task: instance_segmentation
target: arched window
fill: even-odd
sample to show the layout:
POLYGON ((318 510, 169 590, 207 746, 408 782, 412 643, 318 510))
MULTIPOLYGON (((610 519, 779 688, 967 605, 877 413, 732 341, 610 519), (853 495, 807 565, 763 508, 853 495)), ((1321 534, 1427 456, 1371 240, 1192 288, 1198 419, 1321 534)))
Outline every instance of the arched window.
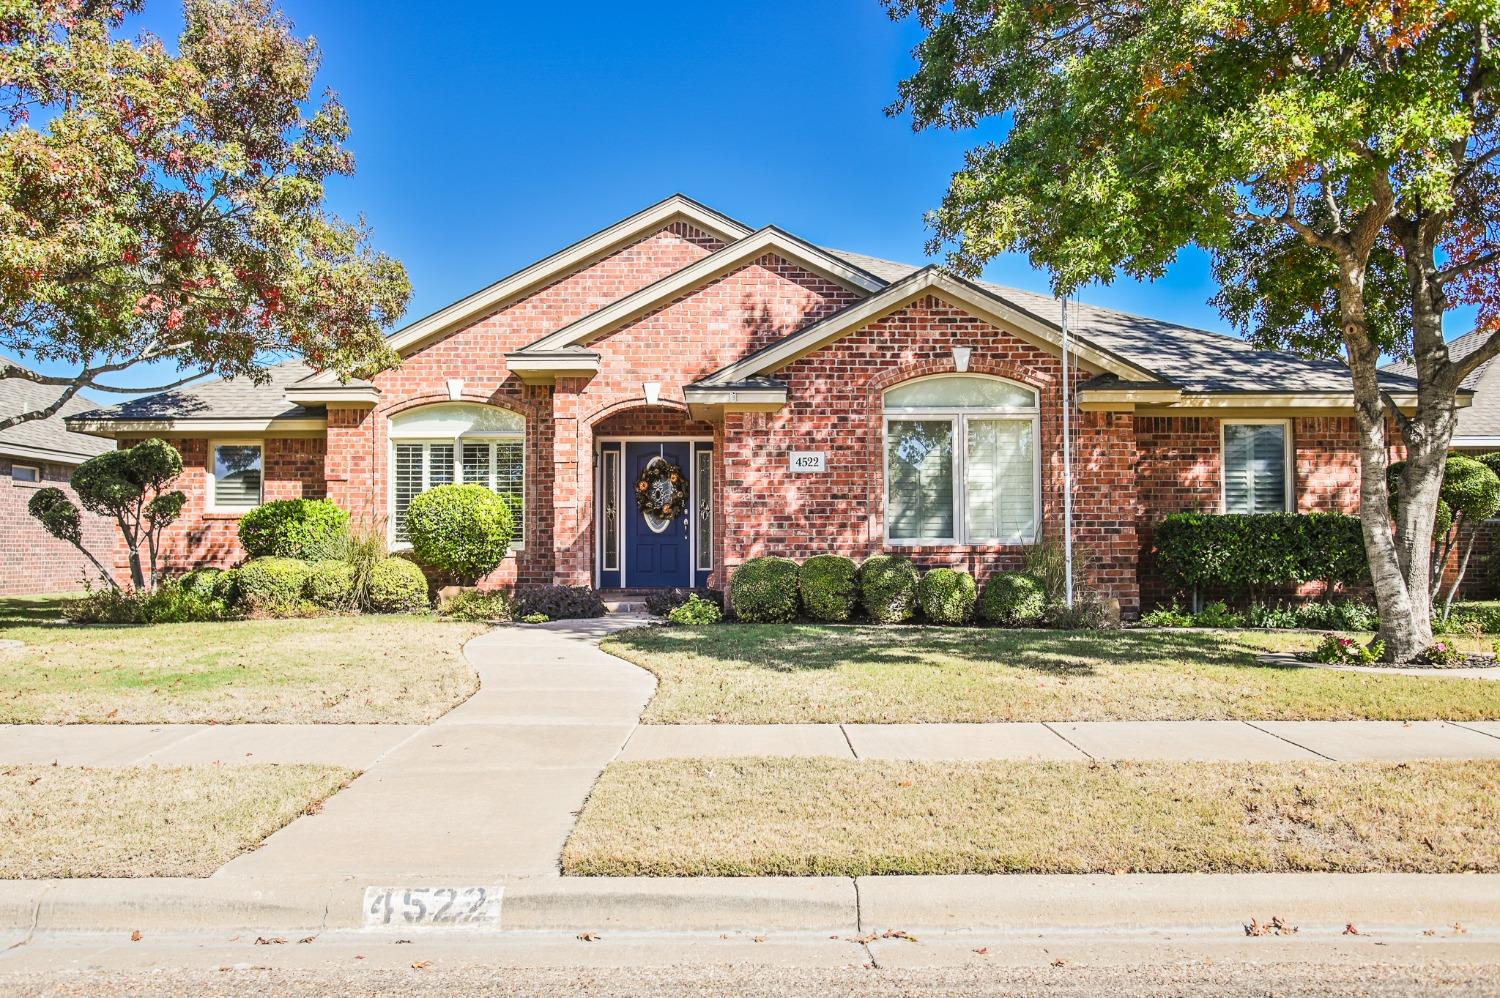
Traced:
POLYGON ((1038 457, 1039 417, 1037 393, 1028 387, 994 377, 959 375, 923 378, 904 383, 885 392, 885 536, 891 544, 1033 543, 1036 539, 1039 502, 1040 467, 1038 457))
POLYGON ((440 403, 411 410, 391 417, 389 433, 392 443, 390 508, 393 540, 406 543, 405 514, 414 497, 432 488, 457 482, 479 484, 507 497, 516 513, 517 530, 512 546, 521 547, 524 541, 525 418, 504 408, 473 403, 440 403))

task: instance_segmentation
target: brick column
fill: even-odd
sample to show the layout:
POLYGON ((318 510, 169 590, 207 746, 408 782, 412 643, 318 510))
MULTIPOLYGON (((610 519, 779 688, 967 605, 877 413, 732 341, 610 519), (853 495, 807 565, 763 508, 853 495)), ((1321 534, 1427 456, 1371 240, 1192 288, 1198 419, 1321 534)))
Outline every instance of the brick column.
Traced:
POLYGON ((553 392, 553 478, 552 501, 554 558, 553 581, 560 585, 587 586, 593 584, 593 554, 591 520, 592 433, 585 420, 589 403, 583 393, 588 380, 579 378, 559 378, 553 392))
POLYGON ((385 509, 377 484, 373 431, 375 420, 370 406, 340 406, 330 404, 327 408, 326 448, 324 462, 327 496, 344 509, 356 520, 383 516, 385 509))

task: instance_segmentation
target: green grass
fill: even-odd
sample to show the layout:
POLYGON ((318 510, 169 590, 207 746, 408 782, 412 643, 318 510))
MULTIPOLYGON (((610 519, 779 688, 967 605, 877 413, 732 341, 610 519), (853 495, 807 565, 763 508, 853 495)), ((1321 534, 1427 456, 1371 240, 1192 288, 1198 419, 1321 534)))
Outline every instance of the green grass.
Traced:
MULTIPOLYGON (((604 649, 653 672, 661 682, 643 718, 647 723, 962 722, 1146 719, 1500 719, 1500 683, 1470 677, 1386 675, 1255 664, 1259 653, 1312 647, 1318 637, 1305 633, 1246 632, 1200 633, 1147 631, 1075 632, 856 626, 721 625, 695 628, 657 628, 627 632, 607 639, 604 649)), ((1458 638, 1465 647, 1489 648, 1482 639, 1458 638)))
POLYGON ((923 763, 787 758, 740 758, 713 760, 657 760, 611 764, 596 785, 563 852, 563 872, 576 875, 715 876, 1288 871, 1500 872, 1500 761, 1440 761, 1393 764, 1316 763, 1014 762, 923 763))
POLYGON ((0 723, 187 723, 210 722, 312 723, 421 723, 433 720, 477 690, 477 674, 461 655, 462 645, 484 627, 416 616, 354 616, 139 626, 74 626, 57 622, 58 597, 0 599, 0 639, 24 642, 22 649, 0 649, 0 723))
POLYGON ((36 765, 0 766, 0 831, 6 846, 0 850, 0 879, 27 879, 87 877, 206 876, 344 787, 358 773, 332 766, 249 764, 227 766, 139 767, 97 768, 36 765))

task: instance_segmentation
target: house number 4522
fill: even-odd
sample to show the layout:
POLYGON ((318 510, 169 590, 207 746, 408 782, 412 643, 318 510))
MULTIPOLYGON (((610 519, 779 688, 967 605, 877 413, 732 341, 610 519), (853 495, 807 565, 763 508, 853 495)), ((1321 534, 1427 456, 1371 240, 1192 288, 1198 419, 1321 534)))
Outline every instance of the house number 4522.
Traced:
POLYGON ((825 472, 826 468, 826 459, 825 452, 791 452, 789 460, 790 472, 799 473, 825 472))

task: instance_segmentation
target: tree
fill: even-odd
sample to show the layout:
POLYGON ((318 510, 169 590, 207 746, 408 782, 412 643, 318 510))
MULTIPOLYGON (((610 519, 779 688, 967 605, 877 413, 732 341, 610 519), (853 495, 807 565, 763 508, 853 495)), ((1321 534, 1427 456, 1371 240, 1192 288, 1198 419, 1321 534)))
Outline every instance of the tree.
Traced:
MULTIPOLYGON (((84 509, 116 520, 126 545, 133 587, 143 591, 154 589, 158 581, 158 556, 161 533, 179 517, 186 498, 183 492, 165 490, 183 472, 181 454, 165 440, 149 439, 124 450, 110 451, 83 462, 74 473, 70 483, 84 509)), ((52 535, 73 544, 91 560, 111 586, 118 587, 108 569, 82 545, 80 511, 61 489, 47 487, 34 494, 27 507, 52 535)))
POLYGON ((1059 295, 1124 272, 1137 278, 1158 278, 1184 247, 1194 243, 1211 253, 1222 311, 1257 344, 1344 358, 1350 369, 1361 456, 1361 519, 1388 658, 1401 662, 1431 644, 1429 580, 1433 520, 1462 379, 1500 351, 1500 336, 1457 361, 1443 343, 1443 313, 1457 303, 1479 304, 1481 327, 1500 330, 1500 138, 1496 132, 1498 0, 1240 0, 1211 4, 1164 0, 885 0, 892 17, 917 16, 926 33, 891 113, 911 112, 915 127, 967 128, 1009 115, 1008 134, 972 150, 933 215, 934 251, 948 244, 950 265, 971 274, 1000 252, 1021 251, 1050 272, 1059 295), (1377 380, 1382 354, 1412 358, 1418 383, 1416 411, 1400 412, 1377 380), (1394 517, 1386 500, 1388 422, 1396 428, 1408 456, 1396 483, 1402 498, 1394 517))
POLYGON ((0 375, 60 386, 58 398, 45 408, 0 418, 0 428, 52 415, 80 390, 159 392, 211 374, 266 381, 262 361, 267 354, 291 354, 342 376, 373 372, 395 362, 382 334, 403 312, 411 289, 402 264, 370 248, 368 229, 331 214, 323 205, 326 180, 354 172, 345 113, 333 93, 309 101, 320 58, 315 43, 294 38, 291 25, 264 0, 185 0, 185 26, 175 55, 156 37, 122 40, 113 34, 145 0, 31 0, 0 4, 0 289, 0 349, 69 367, 68 376, 44 376, 0 361, 0 375), (150 388, 111 385, 110 376, 147 362, 176 366, 173 383, 150 388))
MULTIPOLYGON (((1492 468, 1500 459, 1500 454, 1488 454, 1479 459, 1456 455, 1449 456, 1444 465, 1433 530, 1434 544, 1429 579, 1430 597, 1444 621, 1449 617, 1452 604, 1465 577, 1481 527, 1500 510, 1500 478, 1492 468), (1456 550, 1460 553, 1455 578, 1444 588, 1444 577, 1447 564, 1456 550)), ((1390 501, 1394 508, 1400 505, 1399 483, 1404 462, 1391 464, 1388 474, 1390 501)))

